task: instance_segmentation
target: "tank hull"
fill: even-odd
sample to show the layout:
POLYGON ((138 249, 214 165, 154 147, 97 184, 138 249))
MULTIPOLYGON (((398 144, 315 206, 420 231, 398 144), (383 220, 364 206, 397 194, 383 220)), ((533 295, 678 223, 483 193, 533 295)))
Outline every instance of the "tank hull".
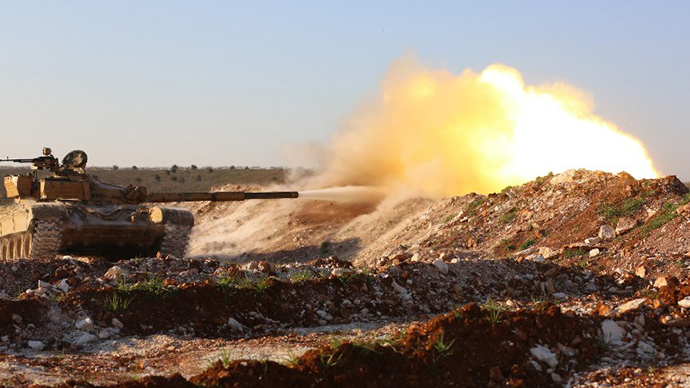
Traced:
POLYGON ((193 221, 193 216, 189 210, 131 205, 111 205, 95 206, 73 201, 42 203, 19 203, 0 208, 0 236, 2 240, 2 260, 9 260, 24 258, 53 258, 56 254, 116 256, 124 258, 139 256, 161 254, 182 257, 186 250, 193 221))

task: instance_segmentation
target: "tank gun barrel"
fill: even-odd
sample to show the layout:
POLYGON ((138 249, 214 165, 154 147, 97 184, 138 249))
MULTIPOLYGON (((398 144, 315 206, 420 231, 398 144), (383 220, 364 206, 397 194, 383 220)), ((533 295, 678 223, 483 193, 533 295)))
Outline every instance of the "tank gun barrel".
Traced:
POLYGON ((271 199, 294 198, 298 198, 299 192, 188 192, 186 193, 148 193, 146 197, 146 202, 184 202, 207 201, 219 202, 222 201, 242 201, 250 199, 271 199))
POLYGON ((11 159, 8 157, 4 158, 6 159, 0 159, 0 161, 5 162, 25 163, 31 163, 35 160, 33 158, 21 159, 22 158, 16 159, 11 159))

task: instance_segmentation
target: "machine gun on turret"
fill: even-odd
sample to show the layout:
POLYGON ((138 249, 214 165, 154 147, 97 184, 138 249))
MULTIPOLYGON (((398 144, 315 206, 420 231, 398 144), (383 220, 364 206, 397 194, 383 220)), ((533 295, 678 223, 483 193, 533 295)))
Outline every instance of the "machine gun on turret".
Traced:
POLYGON ((52 149, 45 147, 43 150, 43 156, 38 157, 34 158, 18 159, 11 159, 8 157, 4 159, 0 159, 0 161, 4 162, 27 163, 32 163, 31 169, 35 171, 40 170, 48 170, 52 172, 58 172, 60 165, 58 159, 52 155, 52 149))

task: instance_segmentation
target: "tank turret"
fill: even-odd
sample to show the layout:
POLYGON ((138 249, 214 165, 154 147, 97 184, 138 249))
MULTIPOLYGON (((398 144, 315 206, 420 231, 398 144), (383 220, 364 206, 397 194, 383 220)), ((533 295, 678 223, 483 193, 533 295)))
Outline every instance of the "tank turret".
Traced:
POLYGON ((30 159, 0 159, 7 162, 32 163, 32 173, 22 175, 8 175, 3 179, 8 198, 14 198, 14 204, 0 208, 0 237, 2 241, 1 260, 12 260, 22 258, 40 259, 53 258, 58 254, 92 254, 108 256, 121 255, 153 255, 158 253, 180 257, 184 256, 194 222, 193 214, 187 209, 163 207, 159 203, 172 202, 215 201, 240 201, 256 199, 298 198, 298 192, 203 192, 181 193, 148 193, 145 187, 132 185, 125 187, 100 182, 86 173, 87 154, 79 149, 68 153, 60 163, 49 148, 43 148, 43 156, 30 159), (37 173, 44 169, 53 175, 42 177, 37 173))

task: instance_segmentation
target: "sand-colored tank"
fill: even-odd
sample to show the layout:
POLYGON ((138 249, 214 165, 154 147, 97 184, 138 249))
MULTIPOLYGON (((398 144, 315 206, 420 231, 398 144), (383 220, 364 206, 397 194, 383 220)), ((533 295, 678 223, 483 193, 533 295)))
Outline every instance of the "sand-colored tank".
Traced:
POLYGON ((3 179, 8 198, 15 198, 15 203, 0 207, 0 237, 2 241, 1 260, 30 259, 48 259, 60 254, 78 254, 130 257, 160 254, 184 257, 194 219, 190 210, 164 207, 159 203, 197 201, 240 201, 251 199, 298 198, 298 192, 260 192, 148 193, 144 187, 138 186, 121 187, 100 182, 85 173, 87 155, 82 151, 72 151, 59 163, 49 148, 44 148, 43 156, 31 159, 5 159, 0 161, 31 163, 33 172, 25 175, 8 175, 3 179), (52 176, 39 178, 38 170, 48 170, 52 176))

